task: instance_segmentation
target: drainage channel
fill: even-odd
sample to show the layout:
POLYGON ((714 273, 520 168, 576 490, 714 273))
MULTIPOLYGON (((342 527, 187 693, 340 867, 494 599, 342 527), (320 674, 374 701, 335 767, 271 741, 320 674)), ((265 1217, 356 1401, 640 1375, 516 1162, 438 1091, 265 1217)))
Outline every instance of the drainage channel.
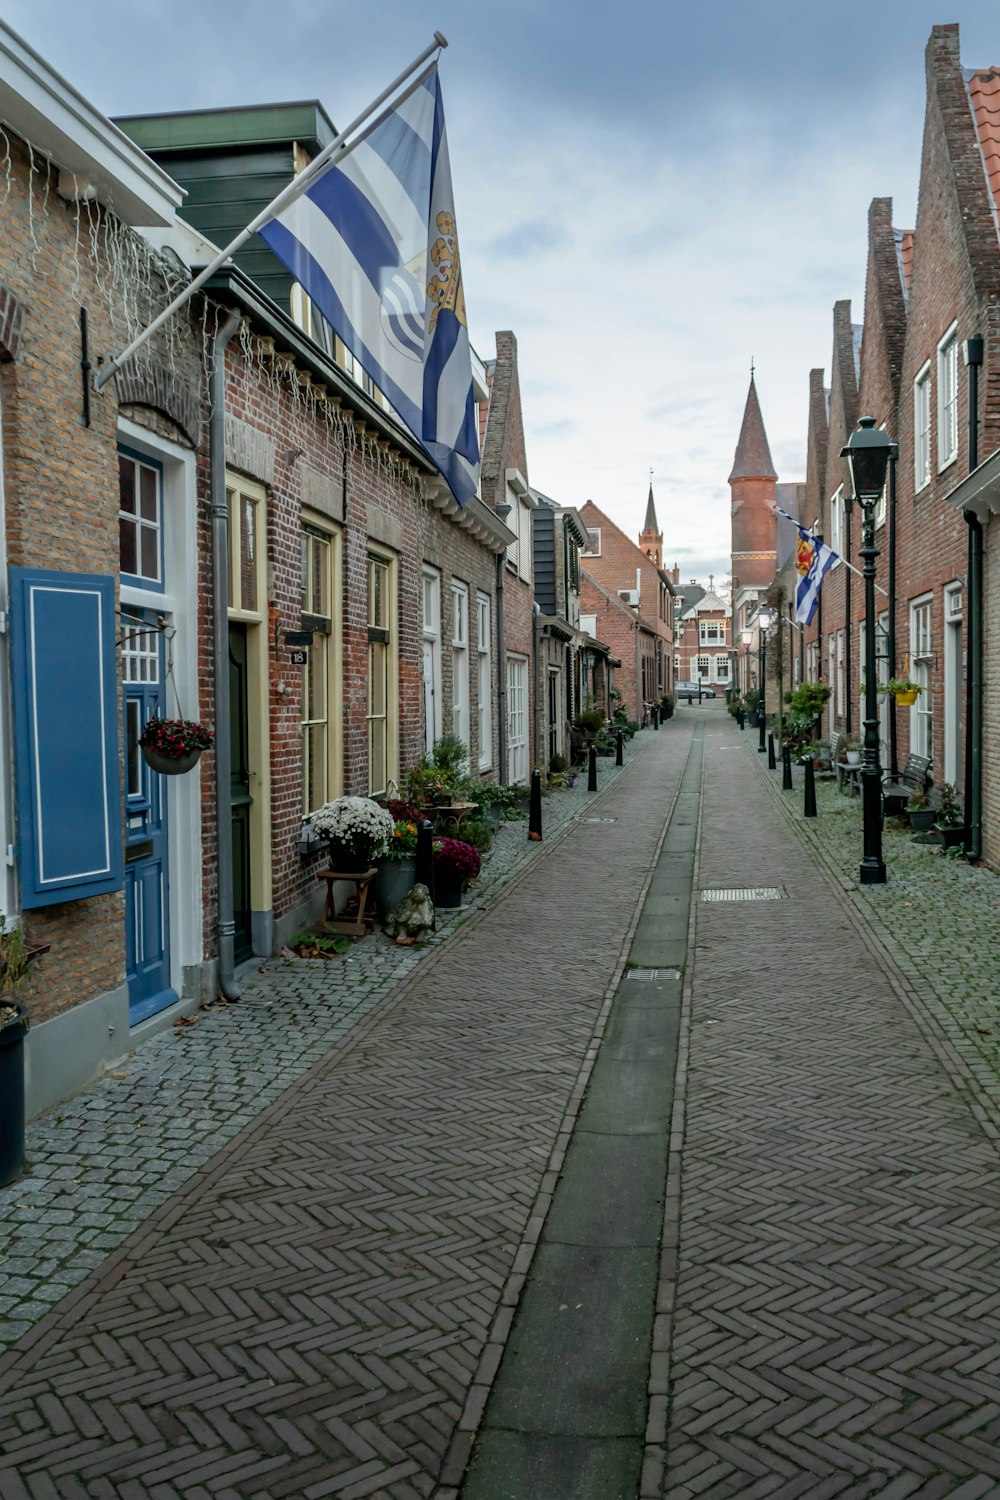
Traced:
POLYGON ((639 1489, 647 1415, 647 1396, 677 1044, 702 779, 704 729, 697 726, 673 810, 630 949, 628 967, 617 992, 561 1174, 485 1412, 461 1494, 463 1500, 633 1500, 639 1489))

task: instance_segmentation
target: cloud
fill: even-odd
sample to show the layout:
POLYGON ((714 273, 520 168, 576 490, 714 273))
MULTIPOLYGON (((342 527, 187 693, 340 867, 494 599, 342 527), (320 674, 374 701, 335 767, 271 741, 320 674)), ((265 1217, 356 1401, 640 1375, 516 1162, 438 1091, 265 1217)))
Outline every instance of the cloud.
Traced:
POLYGON ((485 246, 487 253, 502 256, 530 257, 538 253, 560 248, 570 243, 570 237, 565 228, 544 219, 523 221, 490 240, 485 246))

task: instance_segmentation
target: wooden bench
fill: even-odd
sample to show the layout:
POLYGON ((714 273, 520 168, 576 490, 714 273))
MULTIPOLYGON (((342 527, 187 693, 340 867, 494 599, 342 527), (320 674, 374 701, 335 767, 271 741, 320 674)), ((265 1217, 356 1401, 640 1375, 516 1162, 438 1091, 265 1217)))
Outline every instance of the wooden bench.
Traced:
POLYGON ((903 770, 897 778, 885 777, 882 783, 883 806, 886 813, 892 815, 901 812, 913 792, 923 792, 926 788, 929 777, 931 762, 930 758, 912 754, 908 758, 903 770))

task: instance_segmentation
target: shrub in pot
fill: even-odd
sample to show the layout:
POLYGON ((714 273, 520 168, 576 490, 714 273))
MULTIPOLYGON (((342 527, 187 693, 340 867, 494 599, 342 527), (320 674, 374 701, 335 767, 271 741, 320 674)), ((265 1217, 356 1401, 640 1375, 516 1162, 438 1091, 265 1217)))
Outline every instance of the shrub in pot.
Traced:
POLYGON ((462 892, 469 881, 478 876, 481 868, 480 855, 472 845, 462 840, 443 837, 433 839, 433 851, 435 890, 435 905, 447 908, 454 908, 461 905, 462 892))

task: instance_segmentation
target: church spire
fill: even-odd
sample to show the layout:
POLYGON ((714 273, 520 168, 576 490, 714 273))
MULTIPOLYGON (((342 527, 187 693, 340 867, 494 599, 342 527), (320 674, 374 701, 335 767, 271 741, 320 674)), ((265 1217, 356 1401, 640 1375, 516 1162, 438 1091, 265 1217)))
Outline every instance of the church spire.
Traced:
POLYGON ((658 534, 658 528, 654 500, 652 482, 650 482, 644 528, 644 532, 654 535, 658 534))
POLYGON ((777 479, 770 452, 752 372, 741 429, 729 481, 748 478, 777 479))
POLYGON ((653 493, 651 469, 650 474, 650 480, 644 529, 639 538, 639 546, 654 563, 658 567, 662 567, 662 555, 663 537, 659 529, 657 521, 653 493))

